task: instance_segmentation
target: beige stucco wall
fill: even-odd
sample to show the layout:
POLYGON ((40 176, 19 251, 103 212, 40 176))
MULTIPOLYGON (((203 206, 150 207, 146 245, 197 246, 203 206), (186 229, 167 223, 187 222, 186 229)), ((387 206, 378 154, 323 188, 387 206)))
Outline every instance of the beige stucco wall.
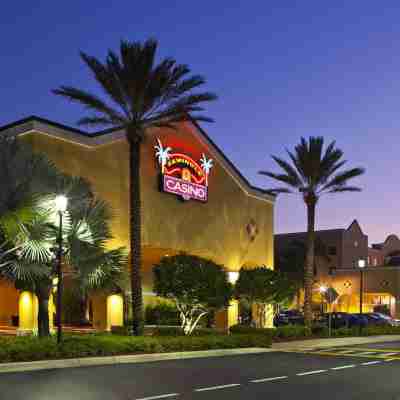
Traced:
POLYGON ((8 282, 4 280, 0 280, 0 324, 7 324, 7 325, 11 324, 11 319, 13 315, 18 315, 18 300, 19 294, 17 290, 15 289, 13 284, 8 282))
MULTIPOLYGON (((205 142, 200 141, 193 125, 188 123, 176 130, 164 129, 150 132, 142 148, 142 169, 141 173, 142 199, 143 284, 145 303, 152 302, 152 267, 163 255, 176 253, 182 251, 210 258, 226 267, 229 271, 238 271, 242 266, 263 265, 273 267, 273 205, 271 201, 254 197, 245 193, 246 186, 223 162, 219 163, 216 151, 205 146, 205 142), (209 178, 209 198, 207 204, 191 200, 184 202, 175 196, 159 191, 159 167, 156 161, 154 147, 159 137, 164 145, 172 147, 174 151, 184 152, 198 161, 203 153, 215 160, 209 178), (256 222, 258 233, 254 240, 249 237, 246 227, 252 221, 256 222)), ((128 144, 124 139, 94 147, 84 146, 37 132, 33 132, 22 136, 38 151, 45 153, 64 171, 72 175, 85 177, 91 182, 97 195, 108 202, 112 207, 114 214, 112 225, 114 240, 110 243, 110 247, 123 246, 129 247, 129 213, 128 144)), ((97 326, 105 325, 106 304, 97 304, 94 318, 97 326)))
MULTIPOLYGON (((209 182, 209 201, 205 204, 194 201, 182 202, 176 196, 159 192, 158 185, 159 169, 155 159, 154 148, 156 137, 160 138, 165 144, 190 154, 194 159, 199 159, 203 151, 210 156, 209 149, 196 140, 191 130, 195 128, 188 124, 177 130, 168 130, 156 131, 149 135, 143 147, 142 156, 143 243, 143 247, 169 249, 188 252, 209 257, 233 270, 237 270, 244 264, 258 264, 273 265, 273 203, 247 196, 225 169, 217 162, 211 172, 209 182), (252 219, 257 222, 259 233, 255 240, 251 242, 245 228, 252 219)), ((37 133, 33 133, 23 137, 31 142, 36 150, 44 152, 61 168, 68 173, 89 179, 98 195, 109 202, 115 214, 112 226, 115 237, 113 245, 129 245, 128 217, 129 213, 128 144, 122 140, 93 148, 86 147, 37 133)))

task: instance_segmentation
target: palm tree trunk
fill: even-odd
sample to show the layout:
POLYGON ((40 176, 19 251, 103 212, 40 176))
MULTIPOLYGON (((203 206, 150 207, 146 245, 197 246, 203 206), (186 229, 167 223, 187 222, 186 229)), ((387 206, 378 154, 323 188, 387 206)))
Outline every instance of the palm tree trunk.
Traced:
POLYGON ((84 291, 80 291, 79 298, 79 325, 81 326, 85 326, 89 325, 89 321, 87 317, 87 306, 88 298, 87 293, 84 289, 84 291))
POLYGON ((312 291, 314 276, 314 254, 315 232, 315 212, 316 204, 312 200, 307 203, 307 247, 306 260, 304 282, 304 287, 305 291, 304 298, 304 318, 306 326, 310 327, 312 323, 312 291))
POLYGON ((132 293, 133 331, 134 335, 138 336, 143 334, 144 323, 143 312, 142 286, 141 271, 141 206, 140 163, 140 141, 130 141, 130 224, 130 242, 131 264, 131 287, 132 293))
POLYGON ((36 293, 38 300, 38 334, 40 338, 46 337, 50 336, 49 311, 49 301, 51 289, 51 285, 46 282, 39 282, 36 289, 36 293))

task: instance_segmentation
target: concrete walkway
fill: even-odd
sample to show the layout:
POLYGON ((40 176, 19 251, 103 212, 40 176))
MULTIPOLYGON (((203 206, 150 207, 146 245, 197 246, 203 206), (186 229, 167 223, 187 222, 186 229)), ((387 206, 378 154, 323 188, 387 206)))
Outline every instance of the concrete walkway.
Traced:
POLYGON ((239 349, 228 349, 200 351, 148 354, 130 355, 78 358, 72 359, 50 360, 27 362, 0 363, 0 374, 5 373, 57 369, 85 367, 100 366, 119 364, 128 364, 154 362, 169 360, 174 360, 200 358, 217 357, 274 352, 274 350, 267 348, 241 348, 239 349))
POLYGON ((273 343, 271 349, 275 351, 302 351, 319 349, 333 347, 337 347, 348 346, 364 344, 388 342, 395 342, 400 341, 400 335, 384 335, 380 336, 356 337, 331 338, 315 339, 296 341, 283 342, 277 343, 273 343))

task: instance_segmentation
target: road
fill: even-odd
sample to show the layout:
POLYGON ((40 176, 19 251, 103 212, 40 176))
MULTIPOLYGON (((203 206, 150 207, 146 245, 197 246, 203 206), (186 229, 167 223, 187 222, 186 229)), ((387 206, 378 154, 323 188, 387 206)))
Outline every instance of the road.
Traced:
MULTIPOLYGON (((394 400, 400 399, 400 359, 389 357, 383 358, 381 353, 374 357, 344 355, 327 355, 274 352, 260 354, 199 359, 182 360, 85 368, 81 368, 4 374, 0 374, 0 399, 56 400, 138 400, 175 399, 222 400, 275 398, 276 399, 336 399, 367 400, 371 399, 394 400)), ((396 348, 400 349, 400 343, 390 343, 390 352, 396 348)), ((377 345, 368 345, 368 348, 377 349, 377 345)))

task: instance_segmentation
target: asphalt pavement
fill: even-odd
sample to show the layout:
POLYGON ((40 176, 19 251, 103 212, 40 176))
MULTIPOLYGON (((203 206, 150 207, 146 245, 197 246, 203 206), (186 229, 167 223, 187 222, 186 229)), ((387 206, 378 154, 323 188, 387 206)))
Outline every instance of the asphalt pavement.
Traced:
POLYGON ((0 375, 0 399, 56 400, 108 400, 205 399, 244 399, 248 400, 266 398, 270 395, 277 399, 291 398, 312 400, 313 399, 361 399, 365 400, 378 398, 386 400, 400 399, 400 360, 306 354, 277 352, 272 353, 156 362, 151 363, 118 365, 86 368, 77 368, 19 373, 9 373, 0 375))

